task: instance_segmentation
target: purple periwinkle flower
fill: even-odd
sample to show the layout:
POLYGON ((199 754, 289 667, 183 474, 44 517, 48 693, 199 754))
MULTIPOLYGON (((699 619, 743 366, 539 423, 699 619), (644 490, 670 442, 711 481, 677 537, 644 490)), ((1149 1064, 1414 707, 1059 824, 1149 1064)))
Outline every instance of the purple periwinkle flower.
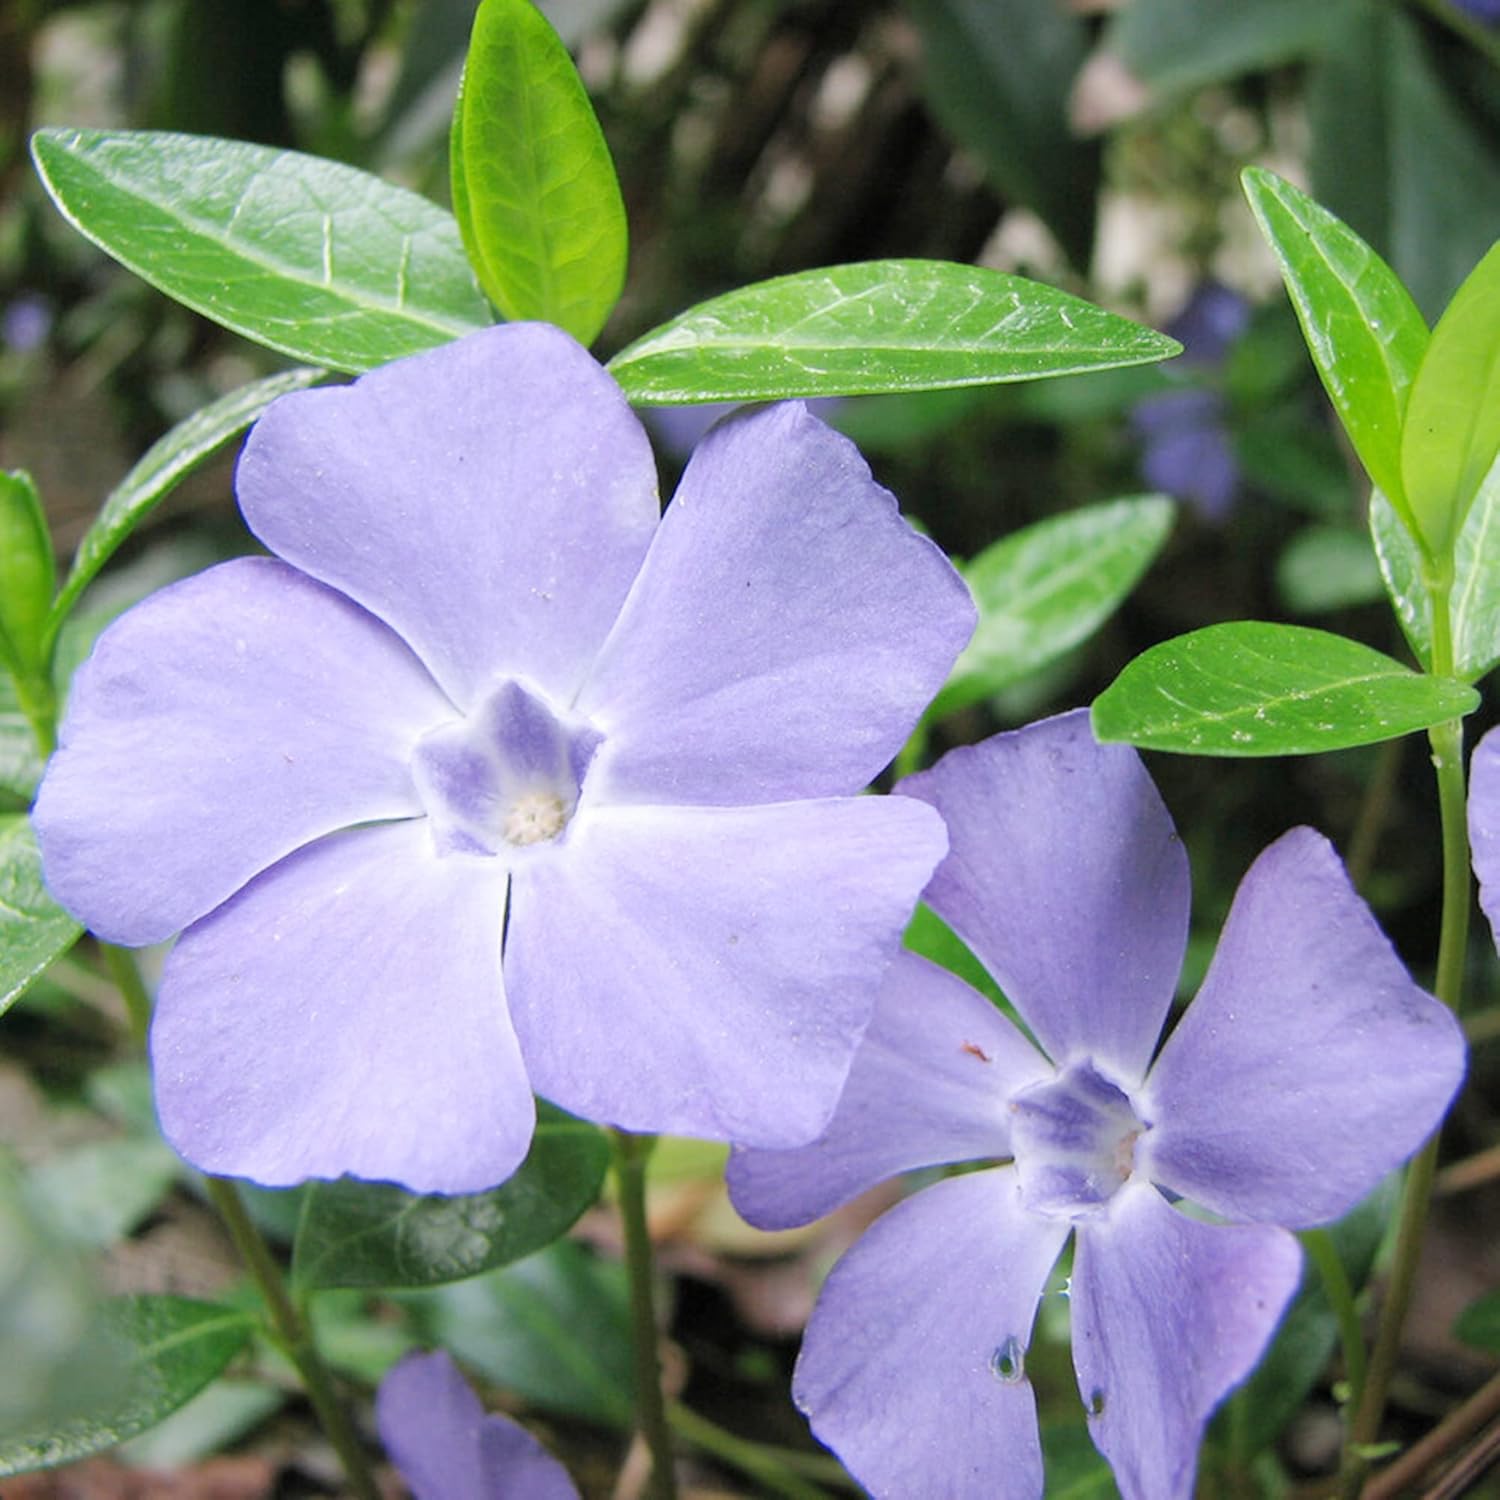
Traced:
POLYGON ((1480 905, 1500 946, 1500 730, 1492 729, 1478 743, 1471 758, 1468 819, 1473 869, 1478 879, 1480 905))
POLYGON ((547 325, 510 324, 272 406, 250 435, 236 478, 244 518, 275 557, 232 561, 161 592, 113 624, 80 672, 34 814, 48 883, 59 901, 108 941, 145 945, 185 929, 166 963, 151 1038, 159 1114, 168 1139, 201 1169, 276 1184, 346 1173, 434 1192, 478 1191, 505 1179, 525 1156, 534 1123, 532 1090, 583 1116, 625 1128, 793 1145, 812 1138, 829 1119, 907 916, 947 844, 939 815, 915 799, 855 796, 895 753, 973 628, 972 601, 940 551, 908 527, 850 443, 790 403, 729 418, 701 443, 663 517, 647 437, 612 380, 576 343, 547 325))
POLYGON ((1040 1497, 1044 1478, 1025 1351, 1044 1283, 1071 1235, 1072 1358, 1091 1433, 1127 1500, 1178 1500, 1191 1494, 1201 1431, 1215 1404, 1256 1365, 1300 1279, 1300 1247, 1287 1229, 1326 1223, 1345 1213, 1434 1129, 1463 1076, 1463 1040, 1452 1014, 1413 984, 1325 840, 1307 828, 1291 831, 1262 854, 1241 883, 1204 986, 1153 1060, 1185 948, 1189 899, 1188 861, 1165 808, 1134 750, 1095 743, 1086 712, 1071 713, 954 752, 901 787, 944 813, 952 847, 925 896, 1002 985, 1037 1044, 963 981, 911 954, 893 966, 837 1112, 823 1138, 799 1150, 737 1150, 729 1166, 733 1201, 753 1224, 775 1228, 808 1221, 895 1172, 960 1162, 1007 1163, 939 1181, 887 1212, 833 1269, 808 1326, 793 1391, 816 1431, 875 1497, 1040 1497), (1188 1216, 1182 1198, 1228 1223, 1188 1216))
POLYGON ((1500 0, 1453 0, 1454 4, 1461 10, 1481 21, 1490 24, 1500 23, 1500 0))
POLYGON ((416 1500, 578 1500, 578 1491, 561 1463, 521 1426, 502 1414, 487 1414, 446 1352, 407 1355, 385 1375, 376 1397, 376 1420, 381 1439, 416 1500))

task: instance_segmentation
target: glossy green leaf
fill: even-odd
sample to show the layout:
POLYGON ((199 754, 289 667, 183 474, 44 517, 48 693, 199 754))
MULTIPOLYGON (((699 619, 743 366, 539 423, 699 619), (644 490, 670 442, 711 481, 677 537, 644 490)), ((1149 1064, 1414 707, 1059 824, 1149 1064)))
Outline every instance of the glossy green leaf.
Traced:
POLYGON ((8 809, 20 811, 29 806, 42 773, 43 762, 32 727, 19 705, 14 682, 5 671, 0 670, 0 815, 8 809))
POLYGON ((28 816, 20 813, 0 815, 0 1015, 52 961, 68 950, 82 932, 80 925, 57 905, 43 885, 40 857, 28 816))
POLYGON ((249 1314, 213 1304, 172 1296, 118 1297, 104 1307, 107 1342, 118 1350, 126 1371, 123 1383, 109 1398, 35 1430, 14 1431, 0 1436, 0 1476, 59 1466, 101 1451, 148 1428, 178 1408, 209 1383, 247 1343, 253 1323, 249 1314))
POLYGON ((1403 510, 1400 449, 1402 426, 1410 389, 1428 342, 1428 331, 1411 297, 1383 260, 1354 232, 1301 191, 1263 168, 1248 168, 1243 175, 1246 194, 1277 259, 1317 370, 1355 449, 1375 484, 1403 510))
POLYGON ((1092 705, 1093 726, 1098 739, 1184 753, 1225 756, 1307 754, 1384 741, 1472 712, 1480 700, 1472 689, 1452 680, 1421 675, 1360 643, 1308 627, 1236 621, 1208 627, 1154 646, 1130 663, 1092 705))
POLYGON ((266 377, 230 392, 183 420, 156 441, 111 492, 76 550, 69 574, 49 614, 47 624, 48 639, 52 639, 77 600, 123 542, 185 476, 254 421, 278 396, 308 387, 324 376, 322 369, 298 368, 266 377))
POLYGON ((1276 577, 1279 594, 1289 610, 1299 614, 1319 614, 1379 600, 1383 594, 1383 583, 1378 563, 1365 536, 1348 526, 1316 525, 1301 530, 1282 552, 1277 562, 1276 577))
POLYGON ((631 401, 643 405, 867 394, 980 385, 1152 362, 1180 353, 1177 342, 1040 282, 977 267, 925 260, 886 260, 841 265, 760 282, 710 300, 646 334, 610 360, 609 368, 631 401))
POLYGON ((979 624, 929 711, 933 719, 979 701, 1049 662, 1091 635, 1123 601, 1163 546, 1173 524, 1173 502, 1158 495, 1109 502, 1053 517, 1015 533, 988 548, 962 570, 979 610, 979 624))
POLYGON ((475 1275, 532 1254, 565 1232, 596 1199, 610 1158, 607 1143, 596 1128, 544 1105, 529 1154, 518 1172, 498 1189, 477 1195, 418 1196, 389 1185, 342 1180, 311 1187, 295 1242, 292 1273, 300 1288, 359 1287, 381 1288, 430 1286, 475 1275))
POLYGON ((157 132, 45 129, 33 136, 32 151, 42 180, 65 217, 88 238, 160 290, 232 330, 310 364, 357 372, 449 341, 492 321, 465 257, 453 217, 419 196, 341 163, 241 142, 157 132))
POLYGON ((955 974, 996 1003, 1010 1009, 998 985, 964 942, 933 909, 924 903, 919 903, 904 934, 903 944, 906 948, 955 974))
POLYGON ((9 473, 0 470, 0 663, 9 661, 21 670, 37 670, 43 659, 41 649, 42 626, 56 586, 55 567, 49 530, 38 492, 29 475, 21 471, 9 473))
POLYGON ((483 0, 476 13, 451 144, 454 203, 481 286, 507 319, 547 319, 589 344, 603 326, 623 287, 628 246, 624 206, 610 153, 585 90, 565 46, 530 0, 483 0))
POLYGON ((1500 247, 1497 243, 1464 282, 1436 326, 1410 391, 1401 448, 1402 479, 1409 509, 1434 556, 1445 557, 1500 447, 1500 247))

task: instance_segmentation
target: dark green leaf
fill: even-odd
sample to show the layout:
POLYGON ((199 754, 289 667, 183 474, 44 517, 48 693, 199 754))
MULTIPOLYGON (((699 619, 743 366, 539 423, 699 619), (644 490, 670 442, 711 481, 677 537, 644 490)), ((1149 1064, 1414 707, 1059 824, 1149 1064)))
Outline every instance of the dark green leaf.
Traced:
POLYGON ((1464 1308, 1455 1321, 1453 1329, 1454 1336, 1464 1343, 1493 1355, 1500 1355, 1500 1292, 1488 1292, 1482 1294, 1464 1308))
POLYGON ((9 473, 0 470, 0 663, 7 660, 22 671, 38 671, 42 665, 42 625, 55 588, 55 567, 48 525, 37 490, 29 475, 20 471, 9 473))
POLYGON ((1400 443, 1406 400, 1428 341, 1427 329, 1408 293, 1383 261, 1354 232, 1296 188, 1262 168, 1248 168, 1244 174, 1245 191, 1265 235, 1275 253, 1318 372, 1354 446, 1371 477, 1401 509, 1400 443))
POLYGON ((1470 713, 1479 704, 1476 692, 1453 680, 1420 675, 1364 645, 1329 633, 1298 626, 1236 621, 1209 627, 1157 645, 1132 661, 1093 704, 1093 726, 1099 739, 1182 753, 1229 756, 1308 754, 1383 741, 1470 713))
POLYGON ((69 949, 83 929, 48 895, 42 880, 41 863, 30 821, 24 814, 0 814, 0 1014, 5 1010, 52 961, 69 949))
POLYGON ((717 297, 646 334, 613 358, 608 366, 632 402, 645 405, 865 394, 978 385, 1152 362, 1180 353, 1177 342, 1044 284, 982 268, 935 261, 887 260, 837 266, 764 281, 717 297))
POLYGON ((33 154, 44 183, 63 214, 87 237, 159 289, 226 327, 307 363, 355 372, 450 341, 491 321, 462 249, 453 217, 418 196, 341 163, 234 141, 153 132, 47 129, 33 136, 33 154))
POLYGON ((45 1428, 10 1432, 0 1437, 0 1476, 61 1465, 104 1450, 154 1425, 207 1385, 247 1342, 252 1324, 248 1314, 208 1303, 170 1296, 135 1296, 115 1299, 104 1307, 108 1343, 118 1348, 127 1373, 122 1387, 96 1406, 57 1419, 45 1428))
POLYGON ((252 1432, 288 1402, 292 1392, 258 1379, 223 1378, 212 1382, 178 1410, 125 1445, 119 1456, 133 1468, 160 1470, 176 1469, 212 1458, 252 1432))
POLYGON ((1500 447, 1500 246, 1496 244, 1463 283, 1437 325, 1410 392, 1401 447, 1402 478, 1410 510, 1433 555, 1445 557, 1500 447))
POLYGON ((1380 600, 1384 590, 1378 562, 1366 537, 1346 526, 1318 525, 1305 528, 1297 534, 1279 556, 1276 575, 1279 592, 1288 609, 1297 614, 1316 614, 1380 600))
POLYGON ((413 1195, 393 1186, 343 1180, 311 1188, 294 1248, 294 1280, 305 1290, 333 1287, 422 1287, 469 1277, 527 1256, 565 1232, 597 1197, 609 1157, 608 1147, 598 1129, 547 1107, 541 1114, 531 1150, 519 1171, 501 1187, 486 1193, 450 1197, 413 1195))
POLYGON ((1119 1493, 1108 1463, 1098 1451, 1082 1422, 1046 1422, 1041 1428, 1047 1500, 1118 1500, 1119 1493))
POLYGON ((623 287, 627 252, 626 216, 611 157, 585 90, 563 43, 530 0, 482 0, 476 14, 451 143, 455 204, 481 286, 507 319, 547 319, 588 345, 603 326, 623 287))
POLYGON ((1087 266, 1092 243, 1100 157, 1098 142, 1083 139, 1068 125, 1068 103, 1074 80, 1088 53, 1089 37, 1083 20, 1052 0, 1011 0, 1002 7, 989 0, 907 0, 905 8, 921 35, 926 95, 934 112, 955 137, 978 155, 991 182, 1008 198, 1028 206, 1047 223, 1075 265, 1087 266))
POLYGON ((979 625, 928 713, 933 719, 981 700, 1047 663, 1090 636, 1126 597, 1164 544, 1173 522, 1174 506, 1164 497, 1152 496, 1114 501, 1049 518, 999 541, 962 569, 979 610, 979 625))

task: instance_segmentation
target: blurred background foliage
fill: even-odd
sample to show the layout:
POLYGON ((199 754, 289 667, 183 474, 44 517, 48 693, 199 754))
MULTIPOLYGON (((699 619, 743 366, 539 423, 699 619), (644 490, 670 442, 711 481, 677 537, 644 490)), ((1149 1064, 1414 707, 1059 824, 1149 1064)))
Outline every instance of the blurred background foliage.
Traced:
MULTIPOLYGON (((1042 278, 1177 334, 1189 352, 1174 365, 1018 386, 838 402, 825 415, 853 435, 909 513, 962 559, 1025 525, 1094 502, 1157 489, 1180 500, 1173 538, 1124 609, 1090 642, 934 724, 931 751, 1091 699, 1135 653, 1166 636, 1222 619, 1320 622, 1405 658, 1364 534, 1367 481, 1336 433, 1277 277, 1238 192, 1238 170, 1259 161, 1302 183, 1388 257, 1430 319, 1500 232, 1500 5, 1488 0, 541 0, 575 54, 619 168, 633 239, 627 291, 599 344, 603 355, 699 299, 758 278, 839 261, 914 255, 973 261, 1042 278)), ((164 298, 88 245, 52 210, 29 169, 27 134, 41 124, 166 128, 248 139, 349 160, 445 201, 448 121, 474 0, 0 0, 0 466, 34 474, 64 554, 132 460, 170 424, 278 362, 164 298)), ((112 1249, 104 1280, 137 1287, 142 1244, 153 1238, 174 1290, 226 1275, 212 1246, 181 1250, 173 1236, 205 1234, 154 1136, 140 1078, 121 1079, 119 1009, 85 953, 65 961, 8 1019, 0 1040, 0 1137, 23 1161, 91 1183, 98 1221, 57 1225, 44 1200, 26 1210, 27 1234, 112 1249)), ((1187 980, 1195 981, 1238 877, 1262 844, 1296 822, 1311 821, 1339 842, 1407 961, 1425 978, 1437 943, 1438 846, 1424 751, 1414 743, 1277 763, 1151 759, 1194 858, 1198 924, 1187 980)), ((369 1380, 419 1334, 448 1337, 488 1379, 539 1410, 609 1428, 620 1421, 619 1292, 608 1269, 567 1243, 513 1270, 373 1311, 360 1296, 327 1309, 335 1358, 369 1380)), ((849 1227, 785 1248, 736 1226, 712 1184, 720 1153, 686 1146, 661 1175, 656 1205, 678 1291, 675 1326, 693 1404, 775 1440, 805 1445, 782 1381, 809 1286, 849 1227)), ((1443 1199, 1397 1404, 1416 1432, 1494 1365, 1500 1312, 1472 1313, 1500 1277, 1500 1164, 1475 1169, 1443 1199)), ((250 546, 233 510, 231 454, 187 480, 90 596, 99 619, 166 579, 250 546)), ((160 1428, 148 1456, 177 1463, 265 1422, 286 1382, 218 1382, 218 1408, 183 1438, 160 1428)), ((1279 1476, 1316 1473, 1336 1444, 1325 1345, 1281 1434, 1279 1476)), ((1495 1049, 1479 1046, 1469 1099, 1450 1129, 1455 1159, 1500 1150, 1495 1049)), ((1472 948, 1476 1035, 1495 1035, 1496 955, 1482 927, 1472 948)), ((703 413, 653 413, 667 494, 703 413)), ((1068 1387, 1061 1345, 1030 1363, 1046 1399, 1068 1387)), ((42 1261, 29 1249, 0 1291, 0 1325, 42 1261)), ((88 1296, 70 1263, 47 1268, 63 1298, 88 1296)), ((1106 1494, 1085 1448, 1073 1494, 1106 1494)), ((593 1439, 577 1435, 567 1456, 588 1480, 593 1439)), ((1063 1431, 1055 1471, 1072 1463, 1063 1431)))

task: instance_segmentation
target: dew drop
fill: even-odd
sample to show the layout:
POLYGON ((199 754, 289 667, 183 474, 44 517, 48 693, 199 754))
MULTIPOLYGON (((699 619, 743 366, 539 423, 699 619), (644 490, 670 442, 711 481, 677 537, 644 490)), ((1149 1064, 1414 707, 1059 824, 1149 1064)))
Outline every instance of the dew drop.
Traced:
POLYGON ((1097 1417, 1103 1414, 1105 1407, 1105 1394, 1102 1388, 1095 1387, 1090 1393, 1087 1410, 1090 1417, 1097 1417))
POLYGON ((990 1370, 995 1377, 1005 1383, 1015 1383, 1024 1379, 1024 1347, 1015 1336, 1009 1336, 993 1353, 990 1360, 990 1370))
POLYGON ((1253 740, 1253 735, 1247 731, 1236 729, 1231 732, 1230 738, 1234 743, 1243 744, 1249 743, 1253 740))

